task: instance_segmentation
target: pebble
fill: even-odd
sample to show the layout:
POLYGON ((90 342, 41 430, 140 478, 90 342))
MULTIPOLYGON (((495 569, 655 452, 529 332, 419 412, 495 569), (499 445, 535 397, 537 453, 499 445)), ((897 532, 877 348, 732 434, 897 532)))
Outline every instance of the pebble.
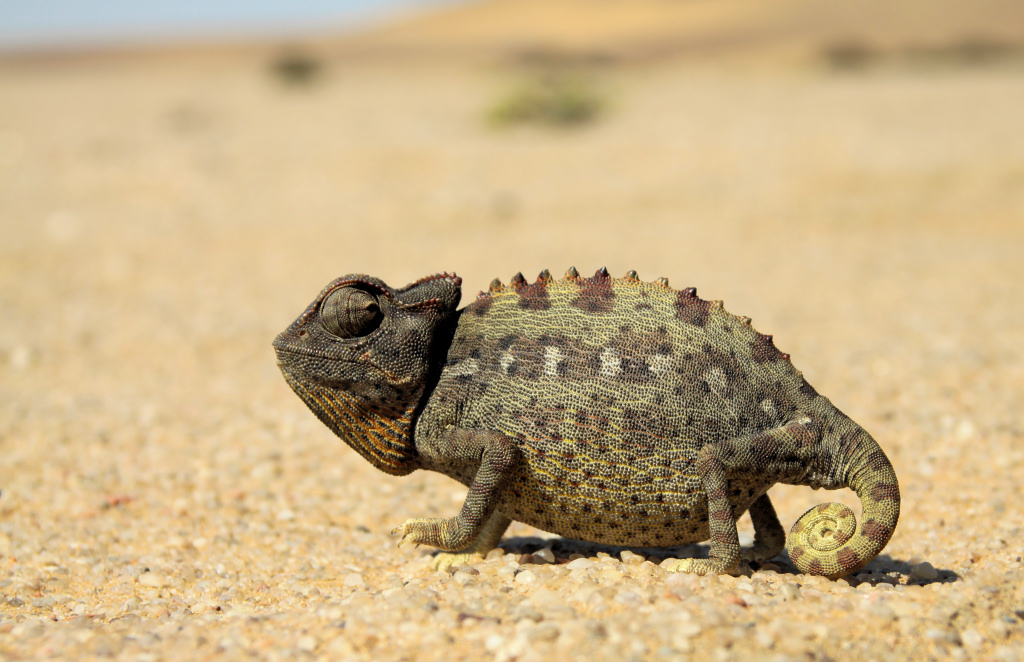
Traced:
POLYGON ((357 589, 359 590, 367 588, 362 575, 357 572, 352 572, 347 574, 346 574, 342 585, 347 588, 357 589))
POLYGON ((584 570, 594 568, 597 564, 593 561, 584 557, 580 557, 567 563, 565 567, 570 570, 584 570))
POLYGON ((793 601, 801 598, 801 592, 798 586, 790 583, 786 583, 781 585, 780 594, 786 601, 793 601))
POLYGON ((930 581, 934 580, 939 576, 937 571, 927 560, 911 566, 911 575, 916 579, 924 581, 930 581))
POLYGON ((640 555, 628 550, 623 550, 620 554, 621 563, 629 565, 638 565, 642 563, 646 560, 644 556, 640 555))
POLYGON ((556 640, 560 634, 560 630, 558 626, 552 623, 542 623, 537 625, 529 627, 523 629, 522 634, 525 640, 532 643, 537 642, 550 642, 556 640))
POLYGON ((515 584, 522 586, 535 586, 538 582, 538 578, 536 573, 531 570, 524 570, 515 575, 515 584))
POLYGON ((533 563, 542 564, 553 564, 555 561, 555 557, 553 551, 549 548, 544 548, 537 551, 532 554, 533 559, 533 563))
POLYGON ((160 588, 168 585, 168 581, 165 575, 157 573, 143 573, 138 577, 138 581, 141 585, 154 588, 160 588))

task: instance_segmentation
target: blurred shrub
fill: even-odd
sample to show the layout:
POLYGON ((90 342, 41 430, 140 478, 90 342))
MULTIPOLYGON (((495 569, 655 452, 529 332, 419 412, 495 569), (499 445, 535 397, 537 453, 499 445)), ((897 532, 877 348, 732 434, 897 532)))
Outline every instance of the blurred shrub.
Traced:
POLYGON ((839 69, 859 69, 867 66, 875 61, 879 55, 876 51, 862 42, 850 41, 838 43, 824 48, 823 57, 831 67, 839 69))
POLYGON ((908 48, 904 53, 906 58, 915 63, 929 65, 955 65, 978 66, 992 64, 1024 55, 1024 49, 1019 45, 982 37, 969 37, 954 43, 908 48))
POLYGON ((270 71, 280 81, 289 85, 308 85, 321 75, 323 68, 323 63, 312 56, 296 50, 290 50, 281 54, 271 62, 270 71))
POLYGON ((591 83, 578 75, 550 72, 535 76, 516 86, 488 110, 488 119, 495 127, 526 123, 533 123, 560 126, 580 125, 594 120, 606 106, 604 100, 591 83))
POLYGON ((822 50, 822 57, 828 65, 836 69, 853 70, 884 64, 906 65, 931 67, 983 66, 1024 59, 1024 44, 1013 43, 982 37, 967 37, 950 43, 909 46, 884 51, 872 48, 863 42, 855 40, 841 42, 828 46, 822 50))

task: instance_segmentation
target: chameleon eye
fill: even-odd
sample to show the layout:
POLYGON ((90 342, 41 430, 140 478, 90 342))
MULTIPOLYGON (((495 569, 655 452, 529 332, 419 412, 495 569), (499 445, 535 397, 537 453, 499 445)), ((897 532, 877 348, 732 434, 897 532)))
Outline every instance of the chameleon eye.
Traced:
POLYGON ((350 338, 364 336, 375 330, 381 323, 383 315, 376 296, 364 290, 353 287, 342 287, 331 293, 323 302, 320 309, 321 323, 328 332, 340 338, 350 338))

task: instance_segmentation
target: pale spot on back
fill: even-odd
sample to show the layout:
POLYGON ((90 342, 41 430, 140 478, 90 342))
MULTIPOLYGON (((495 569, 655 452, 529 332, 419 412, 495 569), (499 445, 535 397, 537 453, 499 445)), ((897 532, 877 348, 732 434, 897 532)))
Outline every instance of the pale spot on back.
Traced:
POLYGON ((499 359, 499 363, 504 373, 507 375, 510 368, 515 361, 515 357, 512 353, 508 351, 503 351, 499 359))
POLYGON ((544 362, 544 373, 548 376, 556 376, 557 374, 558 365, 563 358, 562 354, 557 347, 549 346, 545 349, 544 362))
POLYGON ((465 376, 475 374, 479 368, 479 364, 476 358, 470 358, 456 364, 448 368, 448 374, 455 376, 465 376))
POLYGON ((661 374, 666 372, 669 370, 671 363, 671 359, 669 356, 662 354, 655 354, 649 358, 648 363, 650 371, 656 374, 661 374))
POLYGON ((704 374, 704 379, 715 394, 721 396, 725 392, 727 385, 727 379, 723 370, 719 367, 713 367, 704 374))
POLYGON ((612 348, 608 347, 603 350, 599 356, 600 364, 601 362, 600 374, 603 376, 615 376, 621 371, 621 359, 616 351, 612 348))

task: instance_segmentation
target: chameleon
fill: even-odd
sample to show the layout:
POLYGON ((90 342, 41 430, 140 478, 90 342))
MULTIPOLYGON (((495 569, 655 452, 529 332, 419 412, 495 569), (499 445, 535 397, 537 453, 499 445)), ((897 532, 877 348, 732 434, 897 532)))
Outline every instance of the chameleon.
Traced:
POLYGON ((644 283, 633 270, 619 280, 602 267, 589 279, 572 267, 558 280, 545 269, 532 284, 519 273, 506 286, 498 278, 470 304, 459 310, 462 279, 446 272, 424 277, 398 290, 371 276, 355 274, 333 280, 273 344, 285 381, 321 421, 366 460, 387 474, 401 476, 421 468, 443 474, 469 487, 462 509, 452 518, 410 518, 395 529, 401 541, 438 547, 438 567, 449 567, 495 548, 512 520, 567 538, 633 548, 661 548, 709 540, 708 558, 665 559, 668 571, 739 574, 742 563, 759 565, 786 551, 799 572, 837 578, 858 570, 879 554, 891 538, 899 517, 900 493, 894 468, 876 440, 813 388, 771 337, 755 331, 749 319, 728 313, 721 302, 698 298, 695 288, 672 290, 666 278, 644 283), (851 488, 862 502, 860 525, 851 509, 839 503, 821 503, 796 520, 788 539, 766 492, 777 483, 829 489, 851 488), (755 534, 752 546, 741 550, 735 521, 749 511, 755 534))

